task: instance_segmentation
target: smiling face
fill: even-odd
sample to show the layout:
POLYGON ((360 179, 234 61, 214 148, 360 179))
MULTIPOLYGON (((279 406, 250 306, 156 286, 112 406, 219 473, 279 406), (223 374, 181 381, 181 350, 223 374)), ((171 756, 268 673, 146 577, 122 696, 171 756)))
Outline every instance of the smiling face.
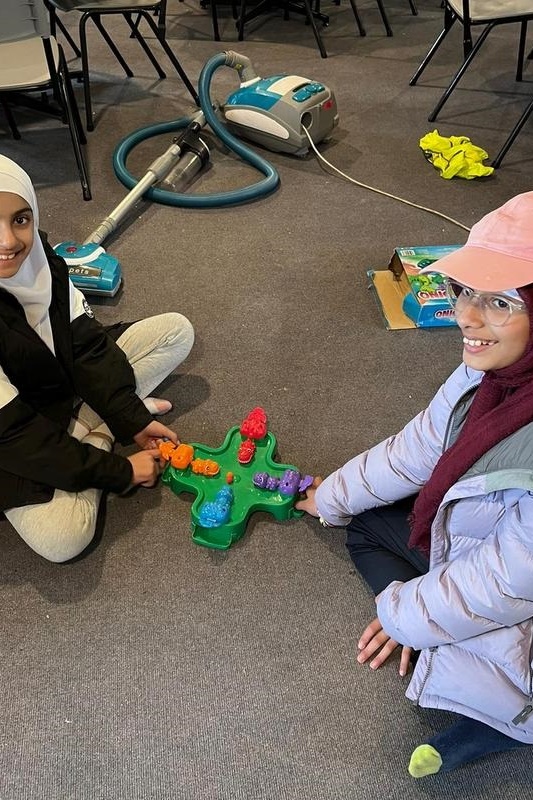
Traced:
POLYGON ((496 370, 510 366, 520 359, 525 352, 530 338, 530 323, 527 311, 521 311, 511 314, 506 324, 497 326, 489 324, 484 316, 483 311, 478 304, 467 302, 458 314, 456 311, 456 320, 463 334, 463 360, 466 365, 481 371, 496 370))
POLYGON ((0 191, 0 278, 11 278, 18 272, 24 261, 30 254, 34 240, 34 226, 33 213, 27 202, 17 194, 0 191))

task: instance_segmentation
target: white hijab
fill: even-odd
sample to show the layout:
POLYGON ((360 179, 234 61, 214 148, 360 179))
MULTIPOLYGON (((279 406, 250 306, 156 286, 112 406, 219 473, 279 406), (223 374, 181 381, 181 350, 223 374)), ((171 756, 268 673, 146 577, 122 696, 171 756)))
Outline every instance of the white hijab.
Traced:
POLYGON ((28 324, 40 337, 53 353, 55 353, 51 326, 49 316, 52 288, 51 274, 44 248, 38 232, 39 218, 38 205, 33 185, 27 173, 9 158, 0 154, 0 192, 8 192, 18 195, 27 202, 33 213, 34 227, 34 241, 31 251, 16 274, 9 278, 0 278, 0 287, 14 296, 23 308, 28 324))

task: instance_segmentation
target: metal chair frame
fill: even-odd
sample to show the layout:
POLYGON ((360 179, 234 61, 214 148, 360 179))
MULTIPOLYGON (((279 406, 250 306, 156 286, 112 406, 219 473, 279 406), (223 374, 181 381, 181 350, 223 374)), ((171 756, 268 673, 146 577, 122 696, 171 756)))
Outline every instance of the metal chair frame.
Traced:
MULTIPOLYGON (((156 71, 159 78, 163 79, 167 76, 139 29, 141 19, 145 21, 157 40, 197 105, 199 100, 196 90, 166 40, 166 0, 158 0, 150 3, 136 4, 126 2, 111 6, 104 1, 99 4, 97 0, 92 2, 78 2, 74 3, 70 0, 46 0, 50 10, 52 30, 60 25, 57 11, 77 11, 81 14, 79 22, 79 51, 81 58, 81 77, 83 81, 85 104, 86 128, 90 131, 94 130, 94 119, 91 99, 89 61, 86 28, 88 21, 92 21, 122 68, 127 77, 133 77, 133 72, 115 43, 104 26, 102 19, 112 15, 121 15, 125 20, 130 30, 131 37, 137 40, 156 71), (154 22, 154 14, 157 14, 158 22, 154 22)), ((69 36, 69 43, 76 45, 69 36)), ((61 22, 61 31, 66 29, 61 22)))
POLYGON ((429 50, 409 82, 411 86, 415 85, 455 23, 459 21, 463 27, 463 62, 456 72, 434 108, 428 117, 430 123, 435 120, 490 33, 498 25, 513 23, 520 23, 520 32, 516 76, 516 81, 521 81, 523 76, 523 69, 528 21, 533 18, 533 2, 531 6, 531 13, 516 15, 503 15, 499 17, 472 18, 470 11, 470 0, 462 0, 463 12, 460 16, 447 0, 444 0, 444 24, 443 29, 429 50), (477 26, 483 26, 481 33, 474 43, 472 29, 477 26))
POLYGON ((92 196, 87 168, 82 148, 86 141, 65 57, 62 48, 51 35, 48 16, 43 0, 11 0, 8 4, 0 6, 0 30, 4 32, 5 39, 0 33, 0 54, 3 44, 25 42, 22 52, 28 51, 27 41, 41 39, 49 79, 44 81, 41 73, 34 83, 21 75, 20 80, 10 86, 3 85, 0 90, 0 101, 4 110, 11 132, 15 139, 21 138, 11 107, 12 104, 25 106, 61 119, 63 123, 68 125, 75 156, 84 199, 89 201, 92 196), (19 6, 21 10, 20 20, 16 15, 19 6), (48 92, 52 94, 53 103, 49 101, 48 92), (33 96, 39 91, 39 98, 33 96))

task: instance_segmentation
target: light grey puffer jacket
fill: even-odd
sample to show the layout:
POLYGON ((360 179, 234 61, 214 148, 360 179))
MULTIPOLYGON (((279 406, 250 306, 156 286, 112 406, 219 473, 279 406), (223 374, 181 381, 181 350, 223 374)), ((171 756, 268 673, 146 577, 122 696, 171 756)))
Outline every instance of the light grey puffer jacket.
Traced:
MULTIPOLYGON (((445 495, 432 525, 429 573, 405 583, 393 582, 380 594, 377 609, 383 629, 397 642, 421 650, 406 696, 423 706, 454 711, 481 721, 514 738, 533 744, 533 422, 489 450, 445 495)), ((346 525, 352 516, 370 508, 388 504, 418 492, 429 478, 440 455, 456 438, 483 374, 461 365, 442 386, 426 410, 413 419, 402 431, 355 458, 327 478, 316 491, 318 512, 333 525, 346 525)))

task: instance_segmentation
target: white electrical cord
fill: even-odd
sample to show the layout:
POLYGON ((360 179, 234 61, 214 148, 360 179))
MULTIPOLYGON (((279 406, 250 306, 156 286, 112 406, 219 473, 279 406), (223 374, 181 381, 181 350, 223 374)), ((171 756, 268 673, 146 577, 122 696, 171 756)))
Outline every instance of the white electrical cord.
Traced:
POLYGON ((438 216, 467 231, 471 229, 458 221, 434 209, 429 208, 410 201, 380 189, 371 186, 361 182, 351 177, 343 172, 326 160, 318 150, 312 140, 307 128, 303 126, 305 132, 312 148, 319 159, 323 162, 331 169, 347 180, 361 187, 396 200, 405 204, 438 216))

